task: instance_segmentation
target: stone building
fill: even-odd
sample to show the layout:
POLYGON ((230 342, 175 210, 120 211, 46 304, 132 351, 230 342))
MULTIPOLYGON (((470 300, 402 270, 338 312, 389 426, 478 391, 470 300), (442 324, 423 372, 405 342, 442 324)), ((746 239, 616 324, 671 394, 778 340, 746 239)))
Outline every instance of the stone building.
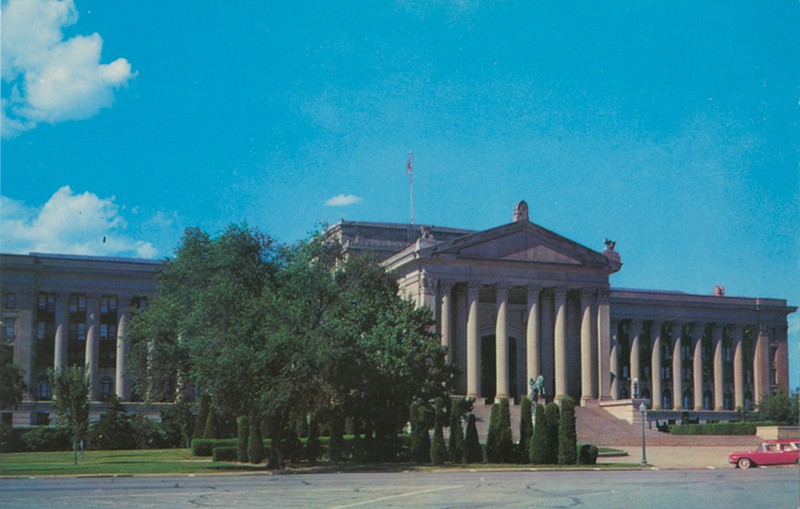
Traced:
MULTIPOLYGON (((730 410, 755 404, 761 396, 789 386, 787 335, 787 315, 798 309, 779 299, 729 297, 719 286, 707 295, 611 288, 608 277, 623 267, 613 241, 607 240, 604 252, 595 251, 530 222, 526 203, 518 203, 511 223, 484 231, 403 224, 342 221, 328 228, 327 235, 340 241, 347 252, 375 252, 385 268, 396 274, 402 294, 433 311, 438 335, 462 373, 456 392, 490 402, 503 396, 518 399, 528 392, 528 381, 543 376, 546 399, 572 396, 585 404, 650 399, 653 410, 700 412, 730 410)), ((13 348, 13 358, 23 369, 29 390, 21 407, 13 413, 14 424, 46 423, 52 395, 45 376, 47 368, 77 364, 89 366, 93 402, 113 392, 127 402, 132 396, 125 375, 125 324, 132 308, 144 306, 154 294, 159 261, 46 254, 14 255, 2 254, 0 258, 0 291, 2 295, 3 348, 13 348)), ((13 412, 5 408, 3 418, 11 421, 13 412)), ((95 413, 102 411, 102 405, 94 403, 95 413)))
MULTIPOLYGON (((133 308, 144 307, 155 292, 155 275, 162 262, 134 259, 32 253, 28 255, 0 254, 0 289, 2 296, 0 315, 3 325, 3 339, 0 348, 13 348, 13 360, 24 370, 24 381, 28 388, 23 403, 12 416, 8 408, 1 416, 17 425, 46 424, 52 411, 52 388, 47 379, 47 369, 76 365, 87 365, 91 385, 90 400, 98 402, 113 392, 125 401, 130 400, 131 394, 124 368, 127 348, 124 339, 126 322, 133 308)), ((103 409, 93 404, 92 413, 96 414, 103 409)))
POLYGON ((762 395, 789 388, 787 333, 787 315, 797 310, 784 300, 725 296, 723 287, 716 287, 707 296, 675 292, 610 288, 609 276, 621 269, 622 263, 613 241, 607 240, 603 252, 595 251, 530 222, 526 202, 518 203, 511 223, 484 231, 470 231, 436 227, 342 221, 329 228, 329 234, 339 239, 347 251, 377 251, 387 269, 397 274, 401 291, 420 306, 426 305, 433 311, 439 336, 462 373, 457 392, 489 401, 504 397, 519 398, 528 393, 528 381, 543 376, 548 399, 571 396, 585 403, 637 399, 651 400, 652 408, 660 410, 720 411, 753 406, 762 395))

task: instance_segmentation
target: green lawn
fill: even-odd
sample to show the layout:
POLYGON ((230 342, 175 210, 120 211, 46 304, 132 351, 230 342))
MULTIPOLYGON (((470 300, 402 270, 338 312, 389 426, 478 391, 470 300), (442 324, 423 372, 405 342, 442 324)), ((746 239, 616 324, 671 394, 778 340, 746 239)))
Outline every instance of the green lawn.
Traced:
MULTIPOLYGON (((179 474, 233 472, 249 472, 264 471, 265 466, 234 463, 213 462, 208 457, 193 457, 187 449, 164 449, 160 450, 93 451, 85 451, 83 460, 79 458, 78 465, 73 465, 73 452, 8 453, 0 454, 0 476, 98 475, 130 475, 175 473, 179 474)), ((423 470, 442 468, 467 469, 527 468, 548 469, 575 468, 573 466, 542 466, 503 464, 492 465, 488 464, 458 465, 449 464, 439 467, 404 464, 369 464, 365 465, 351 464, 328 465, 324 463, 318 466, 302 469, 309 472, 344 471, 369 471, 418 469, 423 470)), ((631 463, 603 464, 603 468, 626 467, 637 466, 631 463)), ((586 466, 581 468, 592 469, 596 466, 586 466)))
POLYGON ((175 473, 208 473, 212 472, 263 469, 263 467, 212 462, 210 458, 193 458, 189 451, 184 449, 164 449, 159 450, 93 451, 86 451, 82 460, 79 455, 78 465, 73 465, 73 452, 10 453, 0 454, 0 475, 121 475, 175 473))

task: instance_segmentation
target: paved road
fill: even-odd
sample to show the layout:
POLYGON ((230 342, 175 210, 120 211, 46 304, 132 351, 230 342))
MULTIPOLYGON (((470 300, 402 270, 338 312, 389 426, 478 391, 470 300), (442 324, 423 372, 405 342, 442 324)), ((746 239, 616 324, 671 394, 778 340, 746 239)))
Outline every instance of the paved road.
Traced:
POLYGON ((429 472, 266 475, 165 476, 122 478, 56 478, 0 479, 0 506, 4 508, 198 508, 260 507, 381 508, 423 507, 428 508, 569 508, 574 507, 597 508, 644 507, 648 509, 669 508, 798 508, 798 471, 794 466, 746 470, 661 470, 568 472, 564 471, 441 471, 429 472))

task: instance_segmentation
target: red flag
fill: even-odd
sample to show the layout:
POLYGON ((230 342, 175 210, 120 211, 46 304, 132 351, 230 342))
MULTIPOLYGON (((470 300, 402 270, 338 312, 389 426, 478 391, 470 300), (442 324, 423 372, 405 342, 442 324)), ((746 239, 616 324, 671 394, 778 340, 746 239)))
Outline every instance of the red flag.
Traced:
POLYGON ((409 151, 409 157, 407 165, 407 171, 408 175, 412 175, 413 173, 413 151, 409 151))

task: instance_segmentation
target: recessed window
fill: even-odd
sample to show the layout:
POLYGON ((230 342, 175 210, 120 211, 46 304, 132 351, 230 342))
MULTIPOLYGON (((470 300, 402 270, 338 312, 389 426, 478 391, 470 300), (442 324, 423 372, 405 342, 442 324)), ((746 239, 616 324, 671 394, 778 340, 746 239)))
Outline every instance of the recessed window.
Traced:
POLYGON ((100 384, 100 396, 102 400, 106 399, 112 394, 113 388, 113 381, 110 377, 106 376, 101 379, 100 384))
POLYGON ((7 294, 6 292, 5 305, 6 309, 15 309, 16 307, 16 294, 13 292, 8 292, 7 294))
POLYGON ((5 331, 5 338, 15 338, 15 331, 16 317, 4 317, 5 331))
POLYGON ((52 389, 48 379, 46 376, 41 376, 39 380, 37 387, 37 400, 50 400, 52 397, 52 389))

